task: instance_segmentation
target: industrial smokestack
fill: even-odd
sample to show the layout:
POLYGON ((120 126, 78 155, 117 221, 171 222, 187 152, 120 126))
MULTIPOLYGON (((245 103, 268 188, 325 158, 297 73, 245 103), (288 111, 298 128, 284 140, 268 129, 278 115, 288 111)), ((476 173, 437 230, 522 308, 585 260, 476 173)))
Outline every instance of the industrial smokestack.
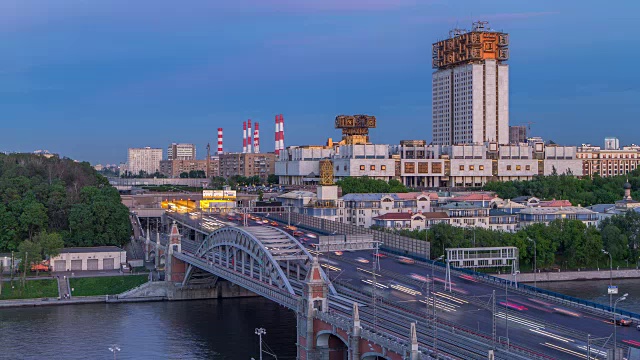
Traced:
POLYGON ((223 130, 222 128, 218 128, 218 143, 217 154, 220 155, 223 153, 223 130))
POLYGON ((243 148, 242 152, 245 153, 247 152, 247 123, 245 122, 243 122, 243 148))
POLYGON ((279 145, 279 115, 276 115, 275 118, 275 147, 274 145, 275 154, 278 155, 280 154, 279 145))
POLYGON ((247 142, 247 153, 252 153, 252 130, 251 121, 250 118, 247 122, 247 137, 248 135, 247 142))
POLYGON ((259 123, 257 122, 255 123, 254 138, 254 152, 256 153, 260 153, 259 136, 259 123))
POLYGON ((280 114, 280 128, 279 143, 279 147, 280 151, 284 151, 285 147, 284 142, 285 137, 284 134, 284 119, 282 114, 280 114))

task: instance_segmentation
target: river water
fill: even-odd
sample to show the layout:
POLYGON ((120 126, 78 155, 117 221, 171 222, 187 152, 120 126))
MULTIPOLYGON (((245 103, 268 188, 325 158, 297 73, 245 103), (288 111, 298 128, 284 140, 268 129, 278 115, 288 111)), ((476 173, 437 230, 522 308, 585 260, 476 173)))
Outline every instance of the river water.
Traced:
MULTIPOLYGON (((538 283, 538 287, 564 294, 608 305, 609 303, 609 295, 607 295, 607 288, 609 284, 609 280, 589 280, 585 281, 571 281, 538 283)), ((626 300, 618 303, 618 308, 638 313, 640 313, 640 279, 613 279, 613 285, 618 285, 619 291, 619 295, 613 295, 613 300, 621 296, 625 293, 629 294, 626 300)))
MULTIPOLYGON (((117 355, 117 359, 245 359, 258 358, 258 341, 254 328, 263 327, 267 332, 263 340, 280 359, 295 359, 295 314, 264 298, 235 299, 114 304, 95 304, 4 309, 0 311, 0 359, 70 359, 113 359, 113 354, 108 350, 110 345, 117 344, 121 350, 117 355)), ((606 304, 610 301, 606 292, 609 280, 539 283, 538 287, 606 304)), ((629 293, 628 300, 619 303, 620 308, 640 313, 640 279, 615 280, 614 284, 619 286, 620 294, 629 293)))
MULTIPOLYGON (((117 344, 121 350, 116 359, 244 359, 259 358, 258 337, 254 334, 255 328, 264 327, 267 333, 262 339, 280 359, 296 359, 295 343, 296 325, 294 313, 268 300, 261 298, 113 304, 94 304, 4 309, 0 310, 0 359, 113 359, 113 355, 109 350, 110 345, 117 344)), ((272 359, 266 355, 264 359, 272 359)))

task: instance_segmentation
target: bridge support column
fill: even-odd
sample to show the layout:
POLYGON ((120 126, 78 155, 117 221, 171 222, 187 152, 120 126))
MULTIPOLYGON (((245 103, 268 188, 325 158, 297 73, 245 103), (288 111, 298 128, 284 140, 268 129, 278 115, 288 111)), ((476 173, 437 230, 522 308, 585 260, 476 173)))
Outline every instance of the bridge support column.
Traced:
POLYGON ((155 266, 156 270, 159 266, 160 264, 160 234, 161 233, 157 232, 156 241, 155 261, 155 266))
POLYGON ((166 261, 165 268, 165 280, 169 282, 181 282, 184 280, 186 271, 186 266, 185 262, 173 256, 174 252, 181 252, 181 236, 178 230, 177 224, 174 222, 172 226, 169 240, 168 249, 165 260, 166 261))
POLYGON ((411 345, 410 360, 420 360, 420 353, 418 349, 418 344, 416 328, 416 323, 412 322, 410 328, 410 343, 411 345))
POLYGON ((328 348, 324 351, 317 351, 316 344, 314 324, 314 316, 316 312, 328 312, 328 306, 327 298, 328 292, 328 286, 321 274, 320 266, 316 257, 313 262, 305 280, 305 286, 303 290, 303 295, 297 313, 297 359, 302 360, 315 360, 325 352, 328 360, 328 348))
POLYGON ((351 350, 351 355, 350 360, 360 360, 360 351, 359 346, 361 334, 361 327, 359 315, 359 310, 358 305, 355 301, 353 304, 353 327, 350 339, 350 343, 349 346, 351 350))
POLYGON ((151 245, 150 244, 150 235, 148 230, 147 232, 145 242, 145 253, 144 258, 145 262, 148 262, 149 260, 149 254, 151 245))

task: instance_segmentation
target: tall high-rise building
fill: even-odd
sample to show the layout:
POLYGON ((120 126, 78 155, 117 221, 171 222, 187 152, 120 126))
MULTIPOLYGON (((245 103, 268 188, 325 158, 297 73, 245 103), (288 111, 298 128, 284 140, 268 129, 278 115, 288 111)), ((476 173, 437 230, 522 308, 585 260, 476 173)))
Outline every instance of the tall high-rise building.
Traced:
POLYGON ((161 148, 155 148, 146 147, 142 148, 129 148, 128 153, 127 170, 134 175, 138 175, 142 171, 149 175, 150 175, 160 170, 160 162, 162 159, 162 154, 163 152, 161 148))
POLYGON ((456 29, 451 31, 449 38, 433 44, 432 65, 436 70, 432 76, 432 117, 433 143, 437 145, 476 144, 491 142, 506 145, 509 141, 509 67, 504 63, 508 58, 508 34, 489 29, 486 22, 474 22, 471 31, 456 29))
POLYGON ((177 143, 173 143, 168 146, 167 153, 167 160, 196 160, 196 148, 194 144, 177 143))

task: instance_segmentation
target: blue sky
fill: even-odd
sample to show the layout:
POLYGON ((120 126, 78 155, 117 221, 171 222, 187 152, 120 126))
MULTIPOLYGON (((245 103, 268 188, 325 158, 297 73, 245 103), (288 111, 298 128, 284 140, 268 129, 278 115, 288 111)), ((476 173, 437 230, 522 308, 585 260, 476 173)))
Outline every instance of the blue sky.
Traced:
POLYGON ((0 151, 30 151, 41 148, 93 164, 125 161, 127 147, 151 146, 165 148, 171 142, 194 142, 201 158, 209 141, 215 149, 217 127, 225 128, 225 151, 240 151, 242 121, 249 119, 261 122, 261 148, 273 151, 274 114, 285 114, 286 145, 323 143, 327 137, 340 138, 332 126, 336 114, 366 113, 378 116, 378 128, 371 132, 374 143, 396 143, 402 139, 431 139, 431 43, 447 36, 450 27, 470 27, 472 20, 488 20, 493 28, 510 32, 510 116, 512 125, 533 120, 532 133, 563 144, 602 143, 605 136, 618 136, 623 144, 640 143, 640 96, 639 44, 640 3, 631 0, 606 3, 593 1, 343 0, 256 0, 210 1, 119 0, 100 1, 80 0, 5 0, 0 3, 0 151))

